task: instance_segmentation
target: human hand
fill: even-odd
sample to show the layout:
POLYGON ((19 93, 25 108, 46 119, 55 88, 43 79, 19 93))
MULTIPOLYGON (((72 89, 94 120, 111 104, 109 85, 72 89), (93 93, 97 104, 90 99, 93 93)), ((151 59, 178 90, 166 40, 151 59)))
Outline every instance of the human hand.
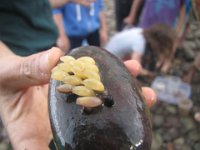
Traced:
POLYGON ((56 42, 58 47, 64 52, 66 53, 70 48, 70 45, 69 40, 66 35, 62 35, 64 36, 60 36, 57 40, 57 42, 56 42))
POLYGON ((133 21, 132 17, 128 16, 125 18, 124 17, 123 23, 124 23, 126 27, 132 27, 133 23, 133 21))
POLYGON ((101 29, 100 32, 100 36, 101 46, 103 46, 107 43, 108 39, 108 34, 106 30, 101 29))
MULTIPOLYGON (((0 67, 2 68, 0 71, 1 76, 0 81, 0 114, 4 125, 7 131, 12 144, 14 149, 18 150, 25 149, 31 150, 32 149, 43 150, 48 149, 48 145, 52 135, 50 126, 49 119, 47 104, 47 92, 48 86, 44 84, 49 82, 51 69, 54 67, 63 53, 57 48, 52 48, 51 50, 37 54, 27 57, 22 58, 14 55, 5 57, 0 60, 0 67), (4 67, 8 62, 8 60, 11 60, 8 67, 4 67)), ((150 107, 155 103, 156 97, 155 93, 149 88, 143 86, 142 90, 147 103, 150 107)), ((135 61, 131 60, 124 63, 135 77, 138 74, 141 68, 140 64, 135 61)))
POLYGON ((47 92, 48 86, 44 84, 47 84, 50 78, 50 71, 56 64, 63 52, 57 48, 51 48, 53 49, 44 52, 27 57, 22 58, 15 55, 4 56, 0 60, 0 67, 4 69, 0 70, 1 77, 0 80, 0 115, 2 119, 4 125, 7 131, 12 144, 13 148, 17 150, 33 149, 42 150, 48 149, 49 142, 52 137, 47 106, 47 92))

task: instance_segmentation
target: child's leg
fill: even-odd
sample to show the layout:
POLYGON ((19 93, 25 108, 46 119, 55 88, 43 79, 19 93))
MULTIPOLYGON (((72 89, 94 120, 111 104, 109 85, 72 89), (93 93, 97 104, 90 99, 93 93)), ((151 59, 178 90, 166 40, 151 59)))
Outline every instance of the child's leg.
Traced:
POLYGON ((198 72, 200 72, 200 53, 199 51, 195 59, 194 64, 195 67, 198 72))
POLYGON ((192 67, 188 74, 183 77, 183 80, 186 82, 191 83, 192 79, 196 72, 200 72, 200 52, 199 52, 196 57, 193 65, 192 66, 192 67))

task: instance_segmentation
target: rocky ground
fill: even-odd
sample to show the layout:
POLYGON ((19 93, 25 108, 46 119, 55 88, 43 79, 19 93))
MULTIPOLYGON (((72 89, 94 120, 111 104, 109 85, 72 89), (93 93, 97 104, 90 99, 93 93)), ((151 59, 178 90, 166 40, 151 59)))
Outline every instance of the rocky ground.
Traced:
MULTIPOLYGON (((200 111, 200 73, 197 73, 193 78, 191 85, 192 89, 192 94, 191 99, 194 104, 192 109, 188 115, 181 115, 179 108, 175 105, 170 104, 160 101, 158 101, 156 105, 151 109, 152 113, 153 135, 152 150, 200 150, 200 122, 197 122, 194 117, 195 114, 200 111)), ((192 25, 191 30, 187 36, 185 42, 177 53, 176 57, 173 62, 173 65, 170 70, 169 74, 176 75, 181 77, 188 72, 189 68, 191 68, 191 64, 192 60, 195 56, 198 49, 200 49, 200 27, 199 23, 194 22, 192 25)), ((115 33, 114 0, 105 0, 107 21, 109 26, 109 35, 111 36, 115 33)), ((2 127, 2 125, 0 122, 0 150, 10 150, 12 149, 10 145, 5 131, 2 127)), ((147 80, 146 84, 150 85, 152 78, 151 80, 147 80)))

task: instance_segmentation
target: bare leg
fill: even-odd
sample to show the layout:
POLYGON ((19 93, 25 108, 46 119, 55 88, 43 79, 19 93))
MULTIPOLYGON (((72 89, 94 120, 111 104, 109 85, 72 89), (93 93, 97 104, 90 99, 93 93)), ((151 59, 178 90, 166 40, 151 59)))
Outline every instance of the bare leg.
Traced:
POLYGON ((192 79, 196 72, 196 71, 200 71, 200 52, 199 52, 196 57, 193 65, 191 69, 188 74, 183 77, 183 80, 188 83, 191 83, 192 79))

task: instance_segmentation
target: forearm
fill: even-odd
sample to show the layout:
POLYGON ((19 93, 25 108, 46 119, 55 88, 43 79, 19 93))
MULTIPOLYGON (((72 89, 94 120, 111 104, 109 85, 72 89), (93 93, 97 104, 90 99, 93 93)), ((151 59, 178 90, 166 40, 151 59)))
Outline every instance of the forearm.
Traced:
POLYGON ((185 14, 185 5, 183 5, 180 10, 180 12, 177 23, 176 28, 177 33, 180 38, 181 34, 180 36, 181 32, 181 31, 183 27, 185 14))
POLYGON ((64 36, 62 35, 66 36, 65 31, 63 25, 63 23, 62 14, 60 13, 56 14, 55 15, 54 13, 53 18, 57 26, 59 31, 59 35, 62 36, 64 36))
POLYGON ((106 19, 104 11, 101 11, 99 15, 100 19, 100 25, 101 23, 100 27, 102 31, 103 29, 106 33, 107 31, 107 26, 106 19))
POLYGON ((50 4, 51 4, 52 8, 57 8, 61 7, 65 4, 71 1, 72 0, 49 0, 50 4))
POLYGON ((129 16, 132 20, 132 23, 134 23, 136 18, 136 14, 137 14, 140 7, 143 1, 144 0, 134 0, 130 11, 129 16))

